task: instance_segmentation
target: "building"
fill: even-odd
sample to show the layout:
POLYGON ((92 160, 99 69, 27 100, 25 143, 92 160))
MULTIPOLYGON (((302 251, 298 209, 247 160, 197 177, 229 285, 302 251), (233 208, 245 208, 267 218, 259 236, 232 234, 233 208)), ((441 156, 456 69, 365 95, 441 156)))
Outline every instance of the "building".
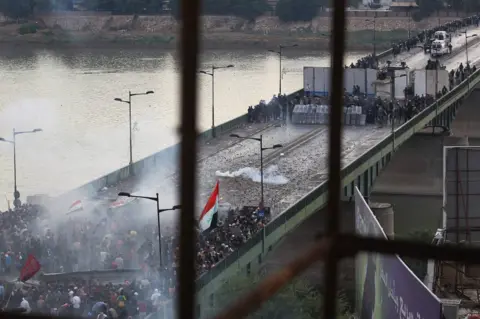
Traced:
POLYGON ((408 11, 415 8, 418 8, 418 6, 415 0, 404 0, 400 1, 394 0, 390 5, 390 9, 393 11, 408 11))

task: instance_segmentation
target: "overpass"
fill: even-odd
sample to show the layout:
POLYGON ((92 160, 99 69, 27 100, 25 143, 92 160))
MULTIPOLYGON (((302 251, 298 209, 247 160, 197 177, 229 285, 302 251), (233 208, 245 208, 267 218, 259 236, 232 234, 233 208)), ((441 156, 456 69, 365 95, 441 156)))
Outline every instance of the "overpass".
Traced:
MULTIPOLYGON (((480 70, 475 73, 457 87, 434 103, 408 122, 398 128, 347 166, 342 169, 343 200, 347 201, 353 196, 354 186, 359 187, 363 194, 370 194, 375 181, 379 174, 392 159, 399 148, 418 132, 424 131, 425 127, 429 125, 449 127, 454 119, 462 100, 469 95, 473 89, 480 83, 480 70)), ((282 213, 238 250, 230 255, 208 273, 197 279, 197 300, 200 310, 212 303, 212 297, 215 291, 231 276, 259 265, 265 257, 280 240, 288 233, 303 223, 306 219, 326 206, 327 202, 328 185, 326 181, 320 185, 282 213)))

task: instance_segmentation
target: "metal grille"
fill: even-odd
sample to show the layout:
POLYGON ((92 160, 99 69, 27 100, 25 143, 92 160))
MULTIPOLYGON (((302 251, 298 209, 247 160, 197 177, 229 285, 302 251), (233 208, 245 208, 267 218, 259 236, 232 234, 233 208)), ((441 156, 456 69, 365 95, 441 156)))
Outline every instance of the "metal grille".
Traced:
MULTIPOLYGON (((225 319, 242 318, 259 309, 264 302, 315 262, 322 260, 326 264, 324 312, 323 318, 334 318, 336 314, 336 304, 338 273, 338 266, 342 258, 355 256, 359 251, 376 252, 384 254, 397 254, 408 257, 476 263, 480 263, 480 249, 447 246, 441 247, 400 240, 389 241, 341 234, 340 229, 341 159, 342 107, 332 107, 329 142, 329 179, 327 231, 310 250, 278 272, 270 276, 244 297, 237 300, 233 305, 216 317, 225 319)), ((180 130, 182 138, 181 151, 181 181, 180 196, 182 205, 180 247, 178 314, 182 319, 195 318, 195 301, 194 215, 196 164, 197 113, 192 111, 192 105, 196 111, 197 99, 197 78, 199 43, 199 25, 200 5, 198 1, 182 0, 181 57, 182 74, 181 87, 181 126, 180 130)), ((332 33, 332 88, 331 105, 343 105, 343 76, 345 40, 345 18, 346 0, 335 0, 334 4, 332 33)), ((0 318, 4 318, 26 317, 10 313, 0 313, 0 318)), ((30 316, 41 318, 43 316, 30 316)))

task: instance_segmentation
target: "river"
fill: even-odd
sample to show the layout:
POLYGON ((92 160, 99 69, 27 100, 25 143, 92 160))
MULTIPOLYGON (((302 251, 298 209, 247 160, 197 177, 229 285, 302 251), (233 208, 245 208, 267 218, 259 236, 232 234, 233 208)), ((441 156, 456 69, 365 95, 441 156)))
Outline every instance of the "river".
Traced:
MULTIPOLYGON (((0 90, 0 137, 11 139, 13 128, 20 130, 43 129, 39 133, 17 136, 17 184, 23 200, 27 195, 38 194, 57 195, 128 164, 129 157, 128 104, 115 102, 114 98, 128 99, 128 90, 134 93, 152 90, 156 92, 152 95, 134 97, 132 105, 133 139, 133 161, 141 159, 177 141, 176 129, 179 117, 179 62, 174 52, 156 51, 111 51, 58 52, 42 51, 20 53, 14 56, 0 56, 0 71, 2 75, 0 90)), ((214 51, 203 54, 200 64, 207 70, 211 65, 222 66, 233 64, 234 68, 215 71, 215 122, 219 124, 245 113, 248 105, 256 104, 261 99, 269 100, 278 90, 279 68, 278 56, 267 52, 214 51)), ((282 61, 283 69, 283 92, 288 93, 303 87, 303 66, 329 66, 328 53, 297 52, 291 53, 286 52, 282 61)), ((0 142, 0 209, 6 208, 8 199, 13 200, 13 150, 11 144, 0 142)), ((199 130, 205 130, 211 126, 211 77, 199 73, 200 104, 199 130)), ((348 55, 346 63, 356 60, 365 54, 353 53, 348 55)))

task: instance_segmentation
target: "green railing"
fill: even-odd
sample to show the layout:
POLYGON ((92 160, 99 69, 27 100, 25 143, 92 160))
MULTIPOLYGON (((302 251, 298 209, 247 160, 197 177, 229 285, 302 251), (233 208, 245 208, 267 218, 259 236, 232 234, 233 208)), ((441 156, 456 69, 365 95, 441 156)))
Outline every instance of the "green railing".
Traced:
MULTIPOLYGON (((223 260, 207 273, 203 274, 196 282, 197 293, 229 267, 236 262, 252 248, 260 244, 265 248, 272 245, 285 234, 305 220, 310 215, 323 208, 326 203, 329 182, 325 181, 286 210, 273 220, 263 229, 241 247, 223 260)), ((461 98, 468 94, 469 90, 475 87, 480 81, 480 70, 477 71, 451 91, 444 96, 438 99, 438 104, 434 103, 426 108, 410 120, 395 130, 395 147, 398 147, 417 131, 422 129, 436 116, 435 112, 439 114, 461 98)), ((373 163, 372 159, 384 157, 382 156, 391 151, 393 135, 389 135, 343 169, 341 175, 345 185, 345 181, 351 174, 360 169, 367 169, 366 164, 373 163)))

